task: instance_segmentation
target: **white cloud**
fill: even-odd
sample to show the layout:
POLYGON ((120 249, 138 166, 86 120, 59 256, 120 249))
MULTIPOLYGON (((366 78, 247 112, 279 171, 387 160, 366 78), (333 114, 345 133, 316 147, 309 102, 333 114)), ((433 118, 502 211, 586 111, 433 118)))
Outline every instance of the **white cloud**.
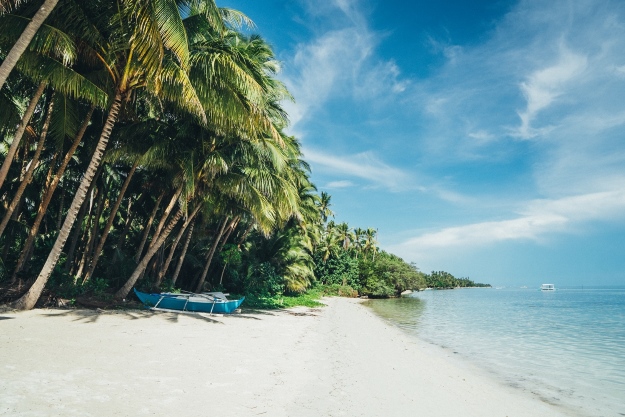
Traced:
POLYGON ((495 139, 495 135, 492 134, 485 130, 480 130, 472 132, 471 132, 467 135, 471 138, 474 139, 476 143, 482 144, 487 143, 495 139))
POLYGON ((324 188, 332 189, 345 188, 351 187, 355 185, 352 181, 344 180, 341 180, 337 181, 332 181, 326 184, 324 188))
POLYGON ((567 85, 580 75, 587 66, 587 58, 581 55, 575 54, 563 47, 557 63, 553 65, 537 70, 530 74, 525 81, 520 84, 520 88, 527 101, 527 105, 525 110, 518 112, 521 121, 521 125, 515 134, 524 139, 532 138, 539 133, 530 126, 532 122, 540 112, 548 107, 560 96, 565 94, 567 85))
POLYGON ((395 191, 410 189, 414 189, 415 187, 408 174, 403 171, 388 165, 379 160, 372 152, 365 152, 353 155, 345 155, 337 156, 319 151, 306 147, 303 151, 305 159, 311 163, 313 170, 320 169, 328 173, 346 175, 367 180, 370 183, 379 186, 383 186, 395 191))
POLYGON ((623 77, 625 77, 625 65, 620 65, 618 66, 613 66, 612 69, 616 75, 623 77))
POLYGON ((536 200, 528 202, 518 217, 505 220, 481 222, 446 228, 433 232, 424 233, 409 239, 397 245, 391 246, 391 250, 409 259, 426 259, 433 253, 443 250, 472 250, 482 247, 491 247, 499 242, 510 241, 539 241, 556 233, 573 233, 587 222, 625 219, 625 186, 613 191, 578 195, 552 200, 536 200))
POLYGON ((331 29, 321 30, 319 34, 308 41, 297 46, 292 58, 287 60, 283 76, 288 89, 296 99, 296 103, 284 103, 291 120, 291 129, 298 130, 300 122, 313 118, 316 112, 331 98, 346 97, 358 100, 370 100, 375 97, 390 101, 389 92, 397 94, 404 92, 410 83, 402 78, 400 69, 393 60, 381 60, 375 56, 375 50, 384 36, 371 30, 367 25, 366 18, 359 9, 357 0, 336 0, 321 5, 317 2, 309 2, 308 7, 312 12, 325 16, 334 22, 331 29))

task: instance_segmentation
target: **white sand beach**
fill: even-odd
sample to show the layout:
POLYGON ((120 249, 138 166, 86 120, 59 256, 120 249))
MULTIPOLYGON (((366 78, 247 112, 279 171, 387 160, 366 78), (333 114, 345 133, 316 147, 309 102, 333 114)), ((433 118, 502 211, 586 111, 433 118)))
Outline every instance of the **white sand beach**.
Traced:
POLYGON ((377 317, 356 299, 325 298, 328 307, 224 316, 195 315, 140 311, 40 310, 0 313, 0 415, 13 416, 206 416, 406 416, 553 417, 566 415, 564 411, 520 390, 505 386, 444 350, 413 338, 377 317))

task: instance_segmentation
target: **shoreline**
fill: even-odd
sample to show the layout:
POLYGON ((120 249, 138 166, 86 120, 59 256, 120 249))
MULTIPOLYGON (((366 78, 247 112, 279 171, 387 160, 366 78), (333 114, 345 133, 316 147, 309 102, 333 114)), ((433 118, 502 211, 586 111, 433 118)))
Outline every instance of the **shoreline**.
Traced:
POLYGON ((184 415, 191 409, 228 416, 266 415, 275 416, 377 416, 385 414, 439 416, 571 416, 561 408, 543 402, 530 394, 501 384, 463 360, 449 356, 442 348, 414 338, 388 323, 354 299, 332 298, 322 300, 328 307, 255 312, 226 316, 194 315, 140 311, 40 310, 0 313, 0 415, 24 416, 73 415, 98 416, 123 415, 184 415))

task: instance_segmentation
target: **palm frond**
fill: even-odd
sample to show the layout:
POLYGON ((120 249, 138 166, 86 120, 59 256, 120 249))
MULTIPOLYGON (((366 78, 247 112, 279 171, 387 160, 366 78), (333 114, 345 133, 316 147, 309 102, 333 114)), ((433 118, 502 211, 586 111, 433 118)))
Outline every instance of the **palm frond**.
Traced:
POLYGON ((189 56, 188 41, 185 28, 177 5, 175 0, 152 0, 150 3, 153 9, 154 19, 157 23, 161 38, 165 48, 171 50, 177 58, 180 65, 183 69, 187 69, 189 62, 189 56))
POLYGON ((71 69, 54 59, 35 53, 26 50, 22 55, 16 66, 18 70, 36 82, 45 81, 57 91, 70 97, 76 99, 82 99, 94 104, 101 108, 106 108, 108 103, 109 97, 103 90, 81 74, 71 69))

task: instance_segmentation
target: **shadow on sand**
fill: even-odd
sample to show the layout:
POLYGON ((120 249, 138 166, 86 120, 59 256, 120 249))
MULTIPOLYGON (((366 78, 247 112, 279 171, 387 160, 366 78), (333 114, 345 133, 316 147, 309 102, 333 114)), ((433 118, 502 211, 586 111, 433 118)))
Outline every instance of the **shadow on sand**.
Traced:
POLYGON ((204 313, 180 313, 142 310, 104 310, 98 309, 94 310, 80 309, 66 311, 44 314, 44 316, 51 317, 75 317, 75 321, 87 323, 96 323, 100 317, 107 316, 116 316, 131 320, 149 319, 160 318, 172 323, 177 323, 181 315, 208 323, 217 324, 223 324, 223 322, 215 319, 204 313))

